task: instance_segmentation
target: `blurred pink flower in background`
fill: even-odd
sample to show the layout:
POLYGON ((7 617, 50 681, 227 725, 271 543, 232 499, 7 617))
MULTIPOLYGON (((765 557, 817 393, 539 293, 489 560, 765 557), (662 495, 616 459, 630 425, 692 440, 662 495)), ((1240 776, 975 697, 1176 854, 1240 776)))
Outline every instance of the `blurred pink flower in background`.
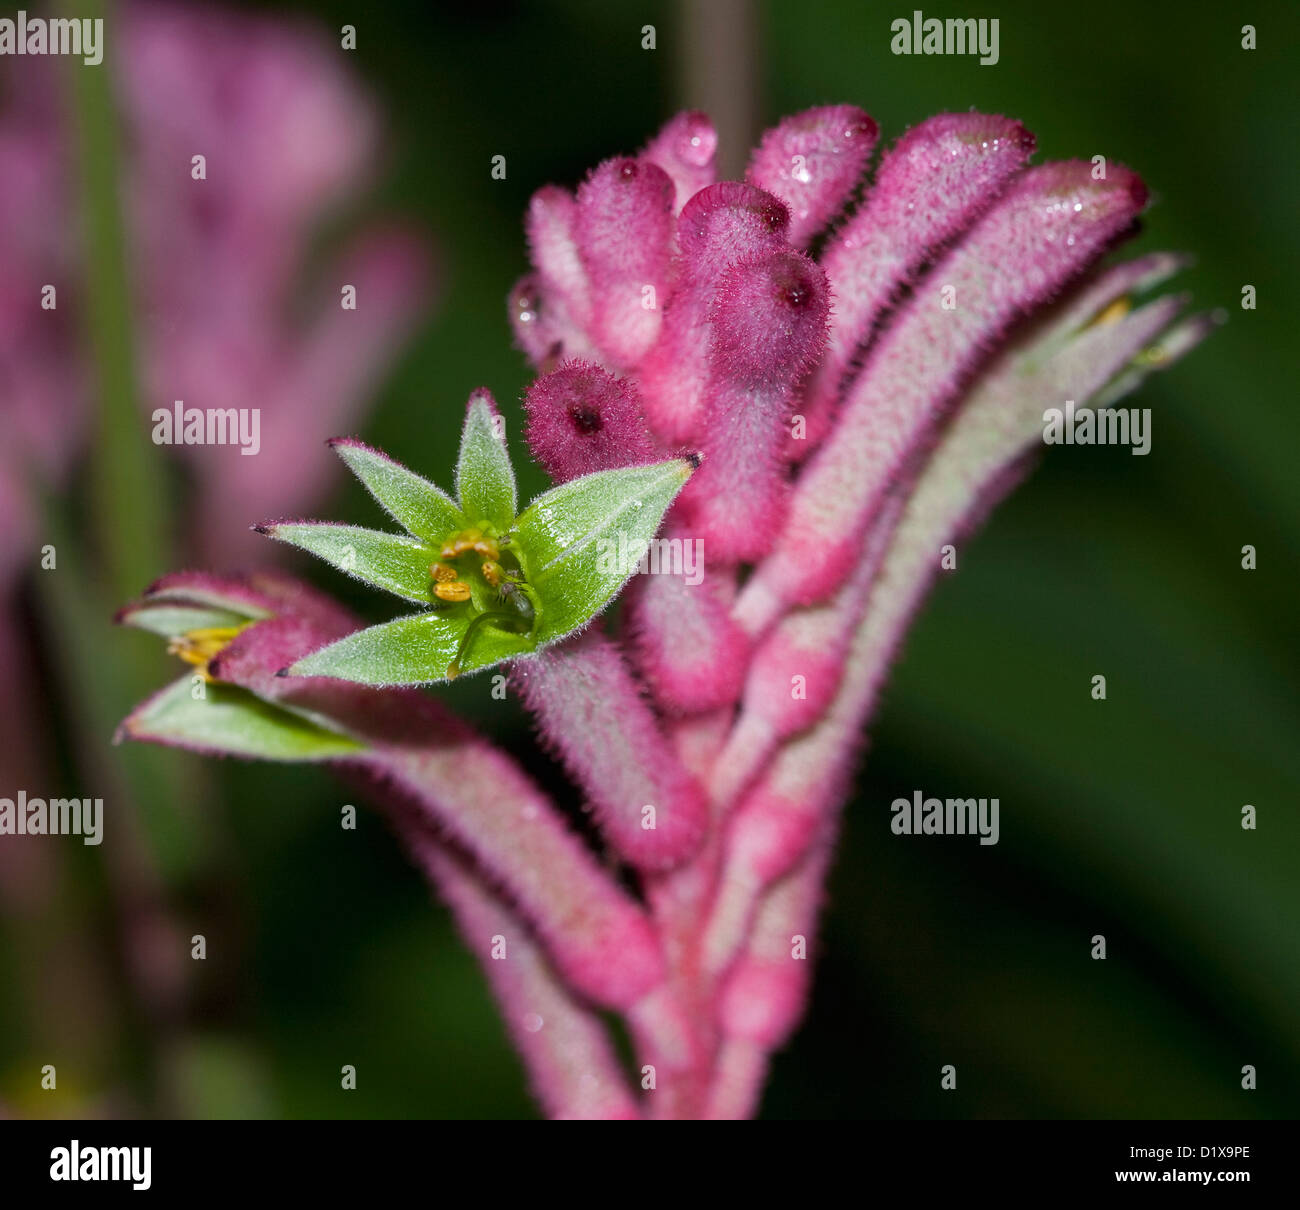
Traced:
MULTIPOLYGON (((332 35, 306 24, 199 6, 124 2, 114 7, 106 62, 118 103, 119 172, 136 351, 142 440, 151 432, 154 408, 260 408, 260 453, 242 457, 237 447, 180 446, 157 452, 156 466, 183 457, 192 488, 177 534, 190 558, 222 564, 260 562, 267 554, 240 523, 285 506, 305 510, 327 487, 331 460, 300 456, 315 443, 357 426, 429 301, 429 252, 417 235, 392 226, 368 224, 322 258, 316 243, 325 227, 330 250, 338 244, 331 225, 370 190, 379 158, 380 115, 332 35), (344 284, 356 287, 356 310, 339 306, 344 284), (205 157, 205 179, 191 174, 196 155, 205 157)), ((78 134, 66 75, 57 59, 8 57, 0 74, 0 608, 0 676, 8 689, 0 713, 6 744, 0 767, 7 788, 40 785, 49 756, 41 684, 19 594, 22 577, 39 565, 38 498, 64 492, 92 452, 99 404, 86 315, 87 266, 82 227, 78 134), (41 306, 47 285, 56 289, 56 308, 41 306)), ((31 845, 8 846, 0 878, 0 907, 35 911, 50 887, 43 855, 31 845)))
POLYGON ((5 418, 0 448, 0 587, 11 583, 32 539, 26 480, 57 483, 65 476, 86 416, 84 359, 77 354, 76 311, 64 289, 75 271, 76 249, 65 186, 68 150, 63 141, 54 90, 55 79, 42 60, 7 60, 17 66, 4 77, 3 107, 0 111, 0 228, 0 413, 5 418), (55 310, 42 309, 42 288, 52 284, 65 301, 55 310))
POLYGON ((198 483, 197 518, 201 556, 221 562, 264 555, 244 527, 227 523, 232 514, 252 519, 286 505, 303 508, 324 488, 328 460, 299 457, 300 451, 352 427, 416 320, 427 276, 426 253, 415 237, 392 229, 365 230, 332 262, 313 273, 310 300, 297 293, 314 234, 324 218, 355 198, 369 182, 376 160, 378 113, 344 67, 346 52, 321 30, 188 8, 139 5, 126 10, 124 67, 118 75, 128 136, 128 205, 138 254, 144 384, 152 408, 184 399, 187 407, 261 407, 261 454, 248 458, 200 448, 192 461, 198 483), (340 306, 341 287, 354 285, 359 303, 354 311, 340 306), (205 156, 207 180, 191 179, 191 158, 205 156))
MULTIPOLYGON (((292 452, 353 426, 418 318, 427 292, 428 254, 416 236, 388 227, 365 229, 326 263, 309 265, 313 242, 323 224, 364 193, 377 162, 378 114, 344 62, 346 54, 324 31, 282 21, 179 5, 127 4, 117 11, 112 69, 120 107, 123 194, 144 426, 158 407, 260 408, 261 454, 242 458, 234 448, 180 447, 196 483, 189 536, 205 560, 247 560, 260 551, 237 525, 214 523, 234 509, 253 518, 275 506, 304 507, 324 489, 327 460, 295 457, 292 452), (339 306, 343 285, 357 289, 356 310, 339 306), (203 155, 205 179, 194 179, 192 161, 203 155)), ((76 134, 49 59, 12 59, 0 119, 0 264, 0 368, 7 436, 0 454, 0 574, 8 583, 33 541, 24 499, 29 486, 57 487, 91 435, 91 378, 79 328, 82 273, 76 204, 76 134), (58 309, 42 310, 41 291, 49 283, 58 290, 58 309)))

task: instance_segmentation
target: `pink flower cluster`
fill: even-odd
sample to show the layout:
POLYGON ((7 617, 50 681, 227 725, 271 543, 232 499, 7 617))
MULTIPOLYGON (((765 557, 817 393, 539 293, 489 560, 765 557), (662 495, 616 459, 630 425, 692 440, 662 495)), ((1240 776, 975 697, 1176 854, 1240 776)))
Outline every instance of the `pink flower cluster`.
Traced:
MULTIPOLYGON (((608 851, 603 865, 515 764, 416 690, 276 674, 353 625, 304 590, 266 577, 249 585, 188 574, 162 583, 123 614, 129 623, 221 608, 245 627, 207 663, 207 675, 326 727, 313 750, 371 786, 450 905, 493 984, 543 1107, 557 1117, 739 1117, 755 1112, 770 1057, 796 1028, 807 998, 821 892, 864 726, 907 625, 945 556, 1014 482, 1041 441, 1045 406, 1116 398, 1201 339, 1205 318, 1177 319, 1182 300, 1162 297, 1133 309, 1129 300, 1179 267, 1168 255, 1099 270, 1099 258, 1133 226, 1147 193, 1130 170, 1081 161, 1027 167, 1034 140, 1018 122, 982 114, 942 115, 917 125, 886 152, 855 207, 878 131, 865 112, 839 105, 792 116, 765 136, 743 182, 713 180, 714 130, 701 114, 679 115, 638 155, 605 161, 573 193, 549 186, 533 196, 526 225, 534 270, 510 295, 517 339, 541 372, 525 397, 529 448, 557 481, 688 452, 701 460, 661 529, 658 573, 633 576, 620 615, 512 662, 510 680, 593 815, 608 851), (616 1061, 596 1008, 622 1012, 636 1047, 638 1097, 616 1061), (666 573, 688 543, 704 557, 703 577, 666 573)), ((133 737, 229 752, 245 741, 204 736, 170 688, 135 712, 123 727, 133 737)))
POLYGON ((533 270, 512 292, 510 311, 518 341, 541 372, 525 397, 530 447, 556 479, 693 450, 704 460, 668 516, 662 540, 698 543, 707 571, 698 586, 675 574, 634 577, 619 634, 595 631, 515 666, 515 681, 549 742, 583 790, 611 846, 642 873, 647 907, 663 945, 666 983, 631 1012, 659 1082, 649 1113, 729 1116, 753 1111, 768 1058, 799 1022, 810 976, 800 943, 812 937, 837 816, 880 682, 947 543, 957 542, 1013 482, 1040 439, 1043 408, 1134 386, 1143 367, 1166 364, 1207 330, 1204 317, 1175 324, 1180 300, 1165 298, 1127 315, 1128 295, 1170 274, 1179 262, 1159 255, 1101 273, 1096 263, 1133 225, 1147 198, 1143 183, 1125 167, 1076 161, 1027 167, 1035 140, 1018 121, 977 113, 939 115, 914 127, 886 152, 856 205, 877 133, 875 122, 851 105, 798 113, 765 134, 743 182, 713 180, 714 131, 702 114, 680 114, 638 155, 605 161, 573 193, 550 186, 535 194, 526 220, 533 270), (636 833, 643 804, 655 805, 656 831, 636 833))

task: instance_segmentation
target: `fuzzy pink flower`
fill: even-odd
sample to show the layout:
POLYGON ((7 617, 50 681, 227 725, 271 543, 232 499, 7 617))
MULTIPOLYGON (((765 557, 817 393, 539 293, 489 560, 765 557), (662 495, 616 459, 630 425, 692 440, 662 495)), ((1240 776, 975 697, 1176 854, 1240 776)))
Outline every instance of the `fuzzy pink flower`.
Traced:
MULTIPOLYGON (((450 852, 422 829, 410 842, 477 949, 486 928, 529 930, 519 966, 489 972, 546 1108, 556 1116, 737 1117, 755 1113, 770 1057, 796 1030, 809 994, 817 920, 841 811, 882 682, 949 544, 959 542, 1017 480, 1043 436, 1045 408, 1108 404, 1193 346, 1209 328, 1204 316, 1179 320, 1180 298, 1129 303, 1179 267, 1166 255, 1098 268, 1144 207, 1146 188, 1129 169, 1068 162, 1026 167, 1034 141, 1019 123, 988 114, 941 115, 917 126, 886 152, 860 206, 845 218, 877 136, 874 122, 854 107, 832 106, 789 117, 761 140, 744 182, 713 180, 714 133, 699 113, 675 117, 640 155, 606 160, 574 192, 548 185, 535 194, 525 223, 533 268, 509 296, 517 340, 540 372, 525 396, 528 444, 559 485, 520 511, 498 414, 484 391, 470 398, 453 498, 380 452, 350 441, 335 447, 408 534, 302 521, 259 527, 424 610, 341 638, 310 609, 222 590, 235 617, 257 608, 233 637, 186 629, 174 607, 185 599, 206 619, 211 596, 195 577, 149 595, 126 619, 146 626, 161 595, 176 649, 230 691, 326 729, 315 756, 368 771, 376 799, 400 820, 405 802, 439 823, 450 852), (579 847, 518 771, 411 687, 508 661, 513 686, 597 824, 601 859, 579 847), (611 1049, 581 999, 621 1011, 633 1042, 643 1095, 635 1100, 612 1071, 611 1049), (518 1030, 524 1001, 549 1004, 582 1071, 518 1030), (631 575, 625 611, 594 621, 631 575)), ((169 690, 131 716, 128 734, 203 746, 220 728, 169 690)), ((257 739, 268 757, 304 740, 293 728, 257 739)), ((255 755, 247 724, 215 738, 255 755)))

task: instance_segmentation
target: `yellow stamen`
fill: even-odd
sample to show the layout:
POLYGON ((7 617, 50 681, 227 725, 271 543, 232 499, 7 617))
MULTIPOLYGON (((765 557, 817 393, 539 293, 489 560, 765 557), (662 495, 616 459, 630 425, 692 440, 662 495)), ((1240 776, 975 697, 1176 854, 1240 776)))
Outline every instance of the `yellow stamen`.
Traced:
POLYGON ((473 552, 494 560, 499 558, 499 545, 495 538, 484 533, 482 527, 474 526, 450 535, 443 544, 440 551, 440 557, 449 560, 457 558, 463 554, 473 552))
POLYGON ((1126 295, 1114 300, 1095 317, 1089 326, 1103 326, 1115 323, 1124 317, 1131 309, 1131 300, 1126 295))
POLYGON ((1137 366, 1158 366, 1166 362, 1169 356, 1167 350, 1157 344, 1142 350, 1134 359, 1133 364, 1137 366))
POLYGON ((199 628, 174 637, 170 641, 167 649, 169 654, 177 655, 184 661, 196 667, 205 681, 213 681, 207 669, 209 662, 243 630, 251 623, 246 623, 236 626, 199 628))
POLYGON ((471 589, 469 585, 461 581, 435 583, 434 594, 440 600, 457 603, 468 601, 471 597, 471 589))

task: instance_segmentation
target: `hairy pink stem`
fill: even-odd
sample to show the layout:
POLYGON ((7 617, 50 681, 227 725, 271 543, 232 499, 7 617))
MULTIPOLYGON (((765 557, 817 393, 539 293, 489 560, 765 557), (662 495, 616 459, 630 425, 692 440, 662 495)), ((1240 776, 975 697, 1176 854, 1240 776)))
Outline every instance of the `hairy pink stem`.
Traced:
POLYGON ((804 1012, 812 980, 814 932, 824 895, 823 886, 832 855, 832 836, 829 828, 798 865, 765 893, 744 952, 724 981, 718 996, 718 1016, 725 1062, 718 1072, 723 1082, 714 1086, 707 1116, 751 1117, 755 1113, 762 1086, 759 1054, 770 1054, 788 1042, 804 1012))
POLYGON ((679 718, 667 720, 666 728, 677 756, 695 776, 702 779, 713 770, 714 765, 724 747, 734 712, 726 706, 712 710, 703 711, 679 718))
POLYGON ((595 628, 514 665, 512 679, 539 725, 545 741, 554 748, 585 792, 604 835, 623 858, 643 870, 663 870, 684 859, 699 845, 707 824, 703 791, 674 756, 658 724, 627 669, 618 647, 595 628))
POLYGON ((636 577, 629 594, 629 641, 639 672, 661 706, 675 713, 691 713, 716 709, 736 701, 741 691, 750 643, 731 616, 735 590, 734 569, 707 565, 707 549, 685 524, 673 520, 661 541, 669 544, 663 549, 679 549, 683 556, 683 574, 661 574, 636 577), (690 554, 696 577, 686 574, 686 556, 690 554))
POLYGON ((766 1046, 743 1037, 724 1037, 719 1045, 704 1113, 706 1120, 748 1120, 756 1115, 770 1068, 770 1051, 766 1046))
POLYGON ((352 628, 350 616, 332 605, 300 594, 297 610, 248 626, 209 663, 210 674, 284 707, 333 724, 369 745, 348 765, 372 780, 388 798, 406 804, 433 828, 447 833, 495 880, 544 941, 556 965, 576 989, 601 1004, 627 1008, 662 979, 663 967, 658 942, 644 912, 600 869, 592 855, 566 827, 547 799, 513 762, 418 690, 380 690, 331 679, 278 676, 275 671, 352 628))
MULTIPOLYGON (((701 1113, 716 1045, 712 989, 701 976, 698 959, 700 923, 712 893, 721 862, 716 832, 710 833, 700 851, 685 865, 668 873, 646 878, 646 892, 655 925, 663 946, 668 969, 665 993, 682 1014, 684 1045, 675 1045, 667 1071, 673 1096, 657 1105, 657 1116, 697 1117, 701 1113)), ((655 1041, 641 1023, 646 1044, 655 1041)), ((647 1053, 657 1053, 647 1044, 647 1053)), ((664 1047, 657 1050, 663 1058, 664 1047)))
POLYGON ((821 260, 836 299, 835 312, 826 355, 804 391, 802 432, 787 443, 788 456, 799 460, 811 453, 830 430, 835 406, 854 359, 893 300, 936 250, 969 227, 998 197, 1033 152, 1034 138, 1021 124, 994 114, 939 114, 913 127, 884 155, 867 199, 830 241, 821 260))
POLYGON ((813 725, 829 707, 841 683, 853 635, 861 619, 902 506, 902 498, 890 496, 872 525, 860 562, 851 577, 828 603, 794 610, 766 635, 750 660, 740 714, 710 783, 714 803, 723 811, 729 810, 742 791, 759 772, 779 742, 813 725))
POLYGON ((741 803, 727 833, 725 865, 703 943, 702 967, 711 973, 726 969, 744 941, 761 890, 792 867, 843 795, 864 726, 890 662, 928 586, 939 571, 942 547, 969 531, 1013 484, 1023 457, 1041 443, 1044 406, 1072 397, 1083 403, 1098 393, 1169 326, 1181 303, 1177 298, 1162 299, 1124 318, 1078 331, 1078 326, 1125 289, 1161 277, 1175 267, 1170 258, 1152 258, 1111 271, 1001 357, 957 413, 930 458, 892 536, 879 578, 844 662, 846 672, 828 712, 812 728, 787 740, 741 803))
POLYGON ((708 1044, 701 1032, 701 1006, 693 1001, 691 989, 670 960, 669 980, 627 1011, 627 1022, 635 1046, 642 1086, 647 1093, 647 1117, 656 1120, 683 1120, 698 1117, 706 1093, 709 1064, 708 1044))
POLYGON ((857 558, 865 527, 892 481, 918 458, 967 374, 1014 320, 1049 298, 1090 264, 1137 217, 1147 193, 1134 173, 1112 164, 1105 180, 1094 180, 1088 163, 1070 161, 1030 170, 952 253, 942 260, 881 342, 850 393, 833 435, 807 465, 792 499, 789 520, 772 555, 752 577, 738 603, 738 615, 751 633, 763 632, 787 604, 822 600, 847 578, 857 558))
POLYGON ((464 941, 478 960, 497 998, 508 1033, 522 1057, 535 1096, 551 1119, 622 1120, 639 1118, 638 1104, 627 1084, 602 1022, 561 984, 525 925, 473 868, 419 826, 402 828, 408 847, 452 911, 464 941))

